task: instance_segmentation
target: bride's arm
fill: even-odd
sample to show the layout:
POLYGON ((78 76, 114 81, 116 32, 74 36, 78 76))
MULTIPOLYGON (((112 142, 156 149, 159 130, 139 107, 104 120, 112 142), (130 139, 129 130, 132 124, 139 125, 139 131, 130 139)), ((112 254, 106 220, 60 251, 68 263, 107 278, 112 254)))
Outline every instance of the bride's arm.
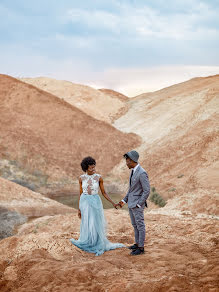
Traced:
POLYGON ((100 177, 99 182, 100 189, 102 194, 108 201, 112 203, 112 204, 117 210, 117 204, 115 204, 107 194, 106 194, 103 183, 103 179, 104 178, 100 177))
POLYGON ((81 218, 81 210, 80 212, 79 205, 80 197, 83 191, 82 186, 82 181, 80 177, 79 179, 79 190, 80 188, 78 203, 78 217, 81 218))

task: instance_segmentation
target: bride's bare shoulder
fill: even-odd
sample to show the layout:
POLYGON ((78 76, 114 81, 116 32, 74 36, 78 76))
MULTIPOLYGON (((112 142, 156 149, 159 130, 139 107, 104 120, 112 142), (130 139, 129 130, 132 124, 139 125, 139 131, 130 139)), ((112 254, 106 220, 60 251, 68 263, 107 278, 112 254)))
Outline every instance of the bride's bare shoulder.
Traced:
POLYGON ((99 181, 103 181, 103 179, 101 175, 99 174, 97 174, 97 176, 99 180, 99 181))
POLYGON ((78 179, 80 181, 82 181, 85 176, 85 174, 83 174, 79 176, 78 179))

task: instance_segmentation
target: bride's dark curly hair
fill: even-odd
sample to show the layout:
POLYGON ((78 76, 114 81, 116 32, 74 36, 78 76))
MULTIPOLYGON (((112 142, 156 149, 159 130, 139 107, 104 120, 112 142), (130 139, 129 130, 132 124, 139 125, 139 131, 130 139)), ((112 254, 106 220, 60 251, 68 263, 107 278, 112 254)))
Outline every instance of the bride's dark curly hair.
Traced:
POLYGON ((91 165, 96 165, 96 163, 95 159, 89 156, 87 157, 86 157, 82 160, 81 165, 82 170, 85 172, 86 172, 90 164, 91 165))

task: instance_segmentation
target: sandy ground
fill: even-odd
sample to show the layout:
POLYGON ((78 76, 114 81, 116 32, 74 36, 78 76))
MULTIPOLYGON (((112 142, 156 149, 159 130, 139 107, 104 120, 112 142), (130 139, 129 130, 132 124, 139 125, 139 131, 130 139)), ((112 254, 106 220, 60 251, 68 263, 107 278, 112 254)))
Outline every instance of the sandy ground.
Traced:
MULTIPOLYGON (((98 257, 80 250, 69 242, 69 238, 78 238, 80 221, 75 214, 50 216, 46 216, 23 225, 19 231, 19 235, 5 239, 0 242, 0 256, 1 292, 12 291, 204 291, 218 291, 219 275, 218 235, 219 230, 218 219, 214 218, 201 218, 193 214, 164 215, 145 212, 145 218, 147 229, 147 236, 145 244, 145 255, 133 257, 129 255, 129 250, 125 248, 107 252, 98 257)), ((106 210, 105 214, 108 222, 108 238, 113 242, 121 242, 128 246, 133 243, 133 232, 128 213, 121 210, 106 210)))

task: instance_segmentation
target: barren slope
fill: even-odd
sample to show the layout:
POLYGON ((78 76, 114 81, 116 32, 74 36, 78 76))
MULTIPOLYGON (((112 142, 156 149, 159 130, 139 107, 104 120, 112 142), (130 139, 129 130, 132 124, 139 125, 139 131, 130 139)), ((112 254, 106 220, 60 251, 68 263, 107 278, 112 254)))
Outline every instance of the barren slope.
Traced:
MULTIPOLYGON (((0 158, 17 165, 17 172, 21 171, 27 178, 31 175, 39 178, 40 183, 50 188, 52 184, 61 185, 69 184, 76 180, 79 174, 81 174, 80 163, 81 159, 88 155, 94 156, 97 160, 97 171, 104 175, 110 171, 121 159, 123 152, 139 144, 139 138, 133 134, 126 134, 121 132, 105 122, 97 120, 61 99, 57 97, 28 84, 22 82, 14 78, 4 75, 0 75, 0 158)), ((8 166, 5 162, 1 171, 1 176, 10 177, 12 168, 7 172, 8 166)))
POLYGON ((62 214, 71 213, 75 213, 77 212, 73 209, 57 202, 48 198, 47 198, 40 194, 32 191, 15 183, 11 182, 0 177, 0 206, 19 213, 28 217, 36 217, 48 215, 62 214))
MULTIPOLYGON (((143 144, 138 148, 141 157, 140 161, 143 166, 148 170, 152 184, 160 190, 165 198, 186 192, 193 192, 199 188, 209 190, 213 193, 218 192, 219 188, 218 180, 216 176, 219 169, 218 159, 219 155, 218 145, 219 91, 219 75, 210 77, 204 78, 196 78, 180 84, 175 85, 153 93, 148 93, 137 97, 130 100, 130 110, 123 116, 115 121, 114 125, 119 129, 125 132, 131 131, 139 135, 143 140, 143 144)), ((113 174, 121 173, 124 178, 126 175, 123 163, 114 169, 113 174)))
POLYGON ((100 91, 112 97, 112 98, 119 99, 122 101, 128 101, 129 99, 128 97, 116 91, 109 89, 102 88, 98 90, 100 91))
POLYGON ((69 103, 80 109, 89 115, 99 120, 105 121, 111 123, 116 118, 127 112, 128 108, 125 97, 124 95, 123 99, 121 94, 112 94, 112 92, 108 93, 107 91, 100 91, 88 86, 73 83, 66 81, 59 80, 43 77, 37 78, 25 78, 19 79, 33 85, 43 90, 53 94, 63 99, 69 103))

